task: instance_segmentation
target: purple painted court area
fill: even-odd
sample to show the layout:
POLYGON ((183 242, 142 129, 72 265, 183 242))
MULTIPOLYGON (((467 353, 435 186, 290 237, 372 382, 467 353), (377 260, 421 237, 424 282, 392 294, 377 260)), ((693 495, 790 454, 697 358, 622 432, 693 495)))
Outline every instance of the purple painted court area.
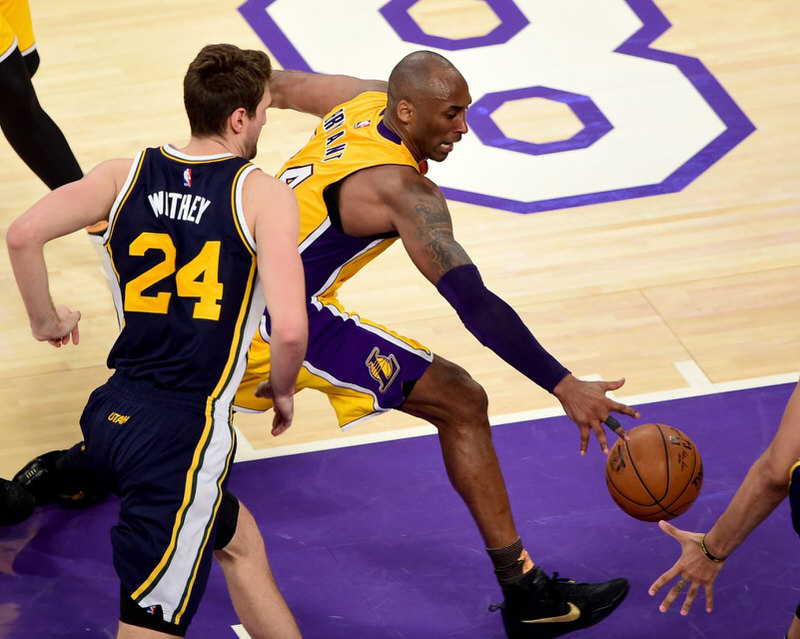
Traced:
MULTIPOLYGON (((232 488, 253 511, 262 528, 277 578, 306 639, 432 639, 436 638, 487 639, 504 637, 499 613, 488 612, 488 605, 501 597, 488 559, 465 507, 448 486, 435 436, 238 464, 233 471, 232 488)), ((625 516, 611 501, 604 484, 604 457, 595 449, 581 459, 576 429, 565 417, 495 427, 494 434, 521 533, 535 559, 546 570, 582 580, 600 580, 625 575, 631 582, 631 593, 616 613, 601 625, 574 635, 589 638, 782 638, 800 597, 794 566, 800 543, 792 529, 786 502, 748 540, 720 575, 715 594, 715 613, 704 613, 701 599, 688 617, 657 612, 658 600, 648 597, 647 588, 678 556, 678 544, 662 535, 655 524, 642 523, 625 516)), ((9 639, 43 636, 64 639, 113 636, 117 617, 117 583, 111 566, 108 530, 115 516, 115 504, 111 502, 77 514, 52 505, 24 524, 0 531, 0 638, 9 639)), ((640 406, 644 419, 675 425, 693 438, 705 461, 705 485, 697 503, 674 523, 690 529, 706 530, 720 513, 751 464, 770 441, 793 385, 784 385, 640 406)), ((216 639, 236 636, 230 625, 237 623, 217 566, 189 637, 216 639)))

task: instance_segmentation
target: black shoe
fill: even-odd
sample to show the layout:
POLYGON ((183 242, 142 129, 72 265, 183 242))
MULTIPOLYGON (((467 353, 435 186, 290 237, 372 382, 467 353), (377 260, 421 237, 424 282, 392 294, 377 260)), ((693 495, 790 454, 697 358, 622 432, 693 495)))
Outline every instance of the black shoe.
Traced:
POLYGON ((55 450, 43 454, 33 459, 17 472, 12 481, 25 489, 35 497, 37 507, 55 501, 56 493, 56 481, 55 464, 57 459, 64 455, 66 451, 60 450, 55 450))
POLYGON ((591 626, 606 618, 623 601, 629 590, 628 580, 620 578, 597 584, 586 584, 558 578, 558 572, 551 578, 540 568, 534 567, 518 582, 503 586, 505 600, 503 604, 493 604, 489 610, 500 609, 507 636, 511 639, 549 639, 591 626))
POLYGON ((0 478, 0 525, 14 525, 22 522, 29 518, 33 512, 35 507, 35 500, 32 494, 19 485, 4 479, 0 478))
POLYGON ((103 490, 94 485, 88 472, 77 463, 83 460, 69 457, 77 449, 77 445, 68 450, 56 450, 45 453, 28 462, 14 477, 12 481, 25 489, 35 497, 36 507, 53 502, 70 508, 81 509, 97 504, 107 497, 109 491, 103 490))

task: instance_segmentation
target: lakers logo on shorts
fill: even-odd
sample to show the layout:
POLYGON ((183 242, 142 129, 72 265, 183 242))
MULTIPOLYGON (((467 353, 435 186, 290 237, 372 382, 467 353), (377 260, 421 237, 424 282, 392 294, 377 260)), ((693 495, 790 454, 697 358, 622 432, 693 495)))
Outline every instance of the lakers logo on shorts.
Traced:
POLYGON ((400 367, 394 355, 390 354, 386 356, 380 354, 378 347, 375 347, 370 354, 365 363, 371 376, 380 383, 379 392, 384 393, 394 380, 399 372, 400 367))

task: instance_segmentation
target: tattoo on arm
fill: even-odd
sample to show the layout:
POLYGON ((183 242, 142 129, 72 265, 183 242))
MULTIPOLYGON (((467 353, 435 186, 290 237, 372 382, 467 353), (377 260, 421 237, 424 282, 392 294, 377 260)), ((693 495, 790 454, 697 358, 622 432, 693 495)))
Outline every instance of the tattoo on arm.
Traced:
POLYGON ((457 266, 472 263, 466 252, 454 238, 453 233, 451 216, 443 199, 430 197, 416 202, 415 209, 417 224, 417 231, 421 246, 426 249, 430 262, 439 272, 439 276, 457 266))

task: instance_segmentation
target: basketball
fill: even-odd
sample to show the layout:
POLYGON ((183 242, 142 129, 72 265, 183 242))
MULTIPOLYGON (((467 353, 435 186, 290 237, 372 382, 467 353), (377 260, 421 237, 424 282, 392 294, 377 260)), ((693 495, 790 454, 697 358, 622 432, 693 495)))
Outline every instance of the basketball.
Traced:
POLYGON ((651 423, 635 427, 628 432, 630 441, 617 440, 608 456, 606 466, 606 481, 611 497, 624 512, 637 519, 650 522, 671 519, 687 511, 699 495, 703 481, 703 467, 700 454, 691 439, 678 429, 667 425, 651 423))

